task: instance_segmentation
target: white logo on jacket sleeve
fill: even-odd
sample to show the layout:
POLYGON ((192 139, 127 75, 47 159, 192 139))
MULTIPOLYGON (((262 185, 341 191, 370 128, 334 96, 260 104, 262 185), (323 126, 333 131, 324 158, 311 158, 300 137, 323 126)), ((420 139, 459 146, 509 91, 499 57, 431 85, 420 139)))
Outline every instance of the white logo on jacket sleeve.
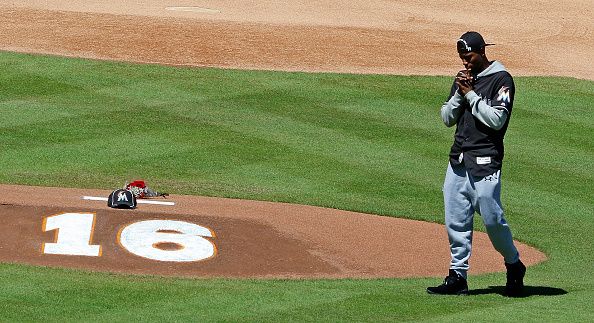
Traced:
POLYGON ((510 96, 509 87, 503 86, 498 92, 497 102, 498 101, 499 101, 503 103, 510 103, 510 96))

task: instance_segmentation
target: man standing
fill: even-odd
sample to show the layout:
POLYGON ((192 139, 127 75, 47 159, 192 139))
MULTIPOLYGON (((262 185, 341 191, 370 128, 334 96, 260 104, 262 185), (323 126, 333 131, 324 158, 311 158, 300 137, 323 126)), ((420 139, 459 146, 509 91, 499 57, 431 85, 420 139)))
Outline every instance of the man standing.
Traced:
POLYGON ((507 271, 506 296, 516 296, 521 293, 526 268, 520 260, 518 251, 514 245, 511 232, 505 219, 500 198, 501 182, 501 169, 504 152, 503 140, 511 116, 515 91, 513 79, 500 62, 488 60, 484 50, 487 45, 482 36, 476 32, 468 32, 463 34, 457 42, 457 50, 465 69, 457 74, 448 99, 441 108, 441 117, 447 127, 457 125, 443 188, 445 213, 445 222, 450 245, 451 259, 449 274, 441 285, 427 288, 427 292, 434 294, 447 294, 464 295, 468 294, 467 278, 472 242, 473 219, 475 211, 481 216, 492 244, 503 257, 507 271))

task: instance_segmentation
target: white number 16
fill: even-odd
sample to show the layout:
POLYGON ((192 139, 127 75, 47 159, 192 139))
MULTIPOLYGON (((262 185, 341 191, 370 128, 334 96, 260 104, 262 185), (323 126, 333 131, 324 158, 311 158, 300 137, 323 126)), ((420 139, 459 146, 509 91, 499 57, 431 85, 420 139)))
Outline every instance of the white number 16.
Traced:
MULTIPOLYGON (((118 234, 118 241, 122 247, 131 253, 141 257, 159 261, 188 262, 203 260, 212 257, 217 253, 214 243, 202 237, 214 237, 214 233, 206 228, 189 222, 168 220, 149 220, 132 223, 122 228, 118 234)), ((92 213, 64 213, 45 218, 43 222, 43 232, 57 230, 55 243, 42 243, 42 253, 47 254, 91 256, 101 256, 101 245, 91 245, 96 215, 92 213)))

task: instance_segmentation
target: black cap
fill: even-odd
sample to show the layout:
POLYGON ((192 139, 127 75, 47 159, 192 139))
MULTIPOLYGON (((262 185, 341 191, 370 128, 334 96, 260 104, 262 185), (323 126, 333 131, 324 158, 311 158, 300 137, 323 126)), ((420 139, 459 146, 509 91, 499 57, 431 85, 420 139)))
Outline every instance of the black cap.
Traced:
POLYGON ((132 209, 136 208, 137 204, 136 198, 132 192, 124 189, 117 189, 110 193, 107 204, 110 207, 115 208, 119 208, 132 209))
POLYGON ((475 52, 485 47, 494 44, 486 44, 482 36, 478 32, 470 31, 463 34, 457 42, 457 49, 459 53, 475 52))

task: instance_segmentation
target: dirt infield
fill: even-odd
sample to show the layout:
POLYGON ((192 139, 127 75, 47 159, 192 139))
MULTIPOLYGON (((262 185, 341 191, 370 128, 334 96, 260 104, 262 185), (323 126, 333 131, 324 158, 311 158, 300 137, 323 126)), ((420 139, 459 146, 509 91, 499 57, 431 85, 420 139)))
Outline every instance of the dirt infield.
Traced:
MULTIPOLYGON (((489 48, 489 58, 501 60, 514 75, 558 75, 594 80, 593 37, 594 24, 590 0, 572 1, 571 5, 555 1, 475 1, 476 9, 470 13, 462 6, 452 6, 450 1, 364 1, 246 1, 177 1, 151 0, 138 2, 107 0, 64 0, 48 1, 0 0, 0 50, 148 63, 231 68, 297 71, 433 75, 452 75, 461 67, 454 49, 454 41, 465 30, 478 30, 497 45, 489 48)), ((171 196, 176 206, 142 205, 135 211, 108 209, 103 202, 82 200, 83 195, 106 196, 110 192, 0 185, 0 261, 122 272, 209 277, 277 277, 292 278, 397 277, 442 276, 447 268, 448 254, 445 231, 441 225, 308 206, 187 196, 171 196), (159 220, 160 225, 183 223, 188 231, 203 229, 213 234, 179 242, 157 242, 147 246, 125 245, 125 231, 146 219, 159 220), (159 251, 182 251, 186 245, 195 244, 208 258, 189 262, 170 262, 151 259, 159 251), (88 228, 89 237, 67 235, 72 224, 65 220, 70 213, 92 222, 79 222, 80 228, 88 228), (81 252, 72 246, 83 247, 84 252, 97 252, 96 256, 68 254, 81 252), (145 251, 131 252, 136 247, 145 251)), ((500 256, 493 250, 485 234, 476 232, 471 273, 505 271, 500 256)), ((134 232, 129 237, 151 239, 160 235, 172 240, 175 234, 188 238, 186 233, 165 228, 134 232)), ((535 249, 519 244, 523 260, 529 265, 543 261, 546 257, 535 249)))
POLYGON ((48 1, 0 0, 0 50, 56 54, 60 55, 157 63, 234 68, 369 73, 454 75, 461 67, 455 51, 455 41, 464 31, 472 29, 482 32, 488 41, 497 44, 488 50, 490 59, 501 59, 513 75, 557 75, 594 80, 594 66, 587 63, 594 61, 594 19, 592 0, 575 0, 570 3, 552 0, 538 1, 473 1, 474 10, 444 0, 430 1, 413 0, 395 1, 373 0, 366 1, 336 0, 309 1, 305 0, 290 1, 272 0, 258 1, 236 0, 174 1, 58 0, 48 1))

